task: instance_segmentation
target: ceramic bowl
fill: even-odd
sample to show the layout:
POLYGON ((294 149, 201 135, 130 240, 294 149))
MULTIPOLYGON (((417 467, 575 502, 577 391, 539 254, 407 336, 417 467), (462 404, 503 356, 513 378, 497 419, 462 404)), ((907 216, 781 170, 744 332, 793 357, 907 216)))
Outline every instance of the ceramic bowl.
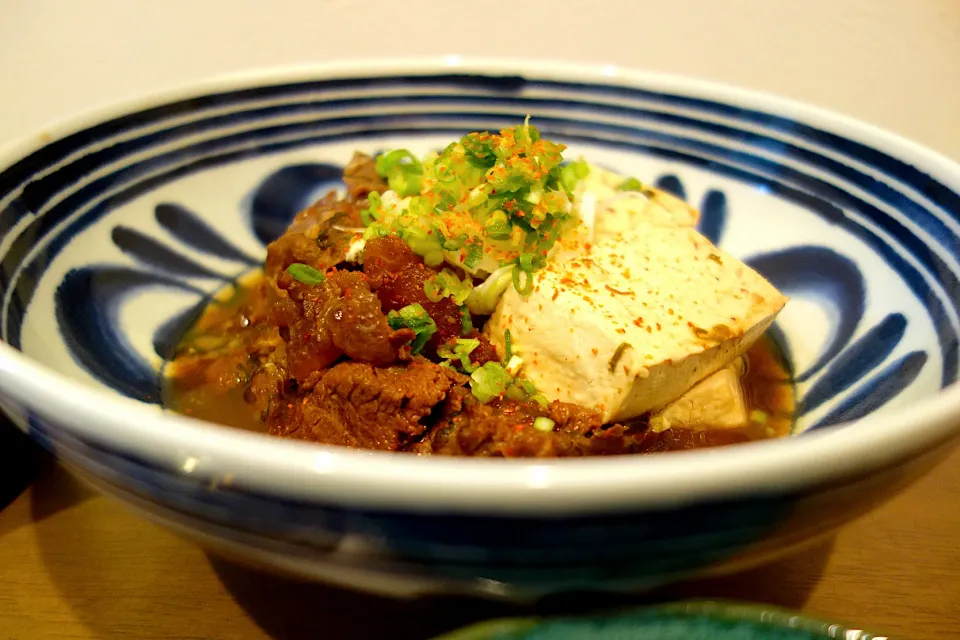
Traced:
POLYGON ((850 640, 894 640, 888 636, 877 634, 847 625, 811 618, 800 613, 765 605, 724 601, 690 600, 578 617, 508 618, 485 621, 443 635, 433 640, 605 640, 611 638, 622 640, 850 640))
POLYGON ((795 549, 874 507, 946 456, 960 432, 960 391, 953 386, 957 374, 960 166, 926 149, 848 118, 773 97, 694 80, 624 70, 537 62, 448 59, 349 63, 233 76, 84 115, 31 135, 0 155, 0 399, 14 421, 80 475, 158 521, 213 547, 280 570, 386 593, 458 592, 520 598, 568 589, 634 589, 751 566, 795 549), (799 406, 795 437, 716 450, 585 460, 470 460, 367 452, 311 445, 223 428, 165 412, 159 404, 158 372, 176 337, 208 296, 263 260, 265 248, 297 210, 334 185, 352 151, 402 146, 421 152, 469 131, 514 125, 529 113, 542 132, 603 165, 654 182, 702 208, 701 231, 754 266, 793 298, 773 329, 791 364, 799 406))

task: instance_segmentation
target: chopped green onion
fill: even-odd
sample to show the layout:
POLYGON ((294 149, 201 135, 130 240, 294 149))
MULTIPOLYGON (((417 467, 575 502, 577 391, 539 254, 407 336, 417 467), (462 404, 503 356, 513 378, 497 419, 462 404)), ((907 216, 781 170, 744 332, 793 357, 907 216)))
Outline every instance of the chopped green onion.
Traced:
POLYGON ((308 265, 301 263, 295 263, 288 266, 286 270, 290 275, 301 283, 313 286, 320 284, 326 279, 323 273, 308 265))
POLYGON ((510 238, 512 228, 504 211, 500 210, 495 210, 485 224, 484 231, 487 237, 496 240, 505 240, 510 238))
POLYGON ((511 333, 509 329, 505 329, 504 334, 504 347, 505 353, 504 358, 504 362, 509 362, 513 356, 512 343, 512 338, 511 333))
POLYGON ((564 165, 560 170, 559 182, 562 188, 569 194, 573 192, 580 181, 587 177, 590 171, 589 164, 583 160, 578 160, 564 165))
POLYGON ((463 305, 473 289, 472 281, 466 277, 462 282, 454 272, 449 269, 444 268, 441 272, 424 282, 424 293, 431 302, 437 302, 449 296, 458 306, 463 305))
POLYGON ((465 304, 460 307, 461 317, 461 335, 469 335, 473 330, 473 325, 470 310, 465 304))
POLYGON ((645 189, 645 185, 642 182, 635 178, 631 177, 632 178, 628 178, 618 185, 617 189, 621 191, 642 191, 645 189))
POLYGON ((424 282, 424 293, 428 300, 432 302, 440 302, 444 297, 442 289, 436 278, 430 278, 424 282))
POLYGON ((368 203, 368 208, 360 210, 361 220, 364 226, 369 227, 377 221, 376 212, 382 206, 382 201, 380 193, 376 191, 372 191, 367 195, 368 203))
POLYGON ((521 402, 528 400, 528 395, 524 393, 516 384, 510 384, 507 388, 504 394, 505 398, 516 401, 521 402))
POLYGON ((461 369, 468 373, 474 371, 476 367, 470 360, 469 355, 479 346, 480 342, 478 339, 456 339, 451 348, 450 343, 441 346, 437 350, 437 355, 452 365, 452 360, 456 359, 459 360, 461 369))
POLYGON ((536 393, 530 397, 530 400, 536 402, 542 408, 547 408, 548 404, 546 397, 541 393, 536 393))
POLYGON ((486 170, 494 166, 497 160, 493 147, 493 137, 488 133, 479 133, 473 136, 465 136, 461 141, 464 151, 464 156, 469 163, 473 166, 480 169, 486 170))
POLYGON ((753 410, 750 414, 750 420, 755 423, 762 425, 766 424, 768 417, 767 413, 761 410, 753 410))
POLYGON ((552 432, 555 426, 555 421, 550 418, 541 416, 536 418, 533 423, 533 428, 539 431, 544 432, 552 432))
POLYGON ((514 286, 518 293, 522 296, 527 296, 533 291, 533 277, 531 271, 521 269, 520 265, 515 265, 512 272, 512 278, 514 286), (521 272, 525 277, 521 286, 520 276, 521 272))
POLYGON ((435 233, 440 241, 440 245, 444 250, 451 251, 455 251, 461 249, 468 238, 467 234, 460 234, 454 238, 447 238, 439 227, 435 226, 434 229, 435 233))
POLYGON ((449 343, 438 348, 437 353, 441 358, 451 358, 456 355, 465 354, 469 354, 478 347, 480 343, 480 339, 465 339, 461 338, 455 340, 451 349, 449 343))
POLYGON ((504 393, 511 381, 511 377, 501 364, 493 362, 486 362, 480 367, 473 371, 470 378, 470 384, 473 395, 482 403, 486 403, 504 393))
POLYGON ((416 335, 411 344, 411 349, 414 354, 419 353, 428 340, 437 332, 437 326, 434 321, 420 304, 411 304, 397 311, 390 311, 387 316, 388 325, 395 330, 405 328, 413 330, 416 335))
POLYGON ((529 397, 537 393, 537 389, 530 381, 526 379, 518 376, 515 380, 515 384, 525 395, 525 396, 529 397))
POLYGON ((398 149, 378 156, 376 160, 376 169, 379 175, 386 179, 389 187, 402 197, 420 194, 423 168, 420 162, 412 153, 405 149, 398 149))
POLYGON ((472 269, 477 266, 482 258, 483 252, 483 247, 482 242, 475 242, 468 245, 466 256, 463 263, 467 269, 472 269))
MULTIPOLYGON (((437 266, 446 259, 472 273, 484 267, 487 243, 504 243, 492 248, 510 253, 513 260, 524 252, 538 258, 520 266, 531 274, 543 267, 544 257, 573 220, 571 194, 578 181, 589 173, 589 165, 581 161, 562 166, 564 145, 542 139, 536 127, 525 121, 521 125, 504 129, 497 134, 486 132, 471 133, 450 144, 440 152, 426 155, 421 164, 405 149, 383 153, 376 160, 378 172, 386 178, 391 190, 389 199, 381 203, 375 197, 363 220, 379 228, 368 235, 398 235, 430 266, 437 266), (455 237, 445 237, 454 228, 460 234, 455 237), (456 259, 448 252, 458 252, 456 259)), ((522 283, 524 278, 517 274, 517 280, 522 283)))
POLYGON ((492 314, 500 298, 510 283, 511 279, 512 264, 509 264, 495 271, 482 283, 473 289, 467 299, 467 305, 472 313, 479 315, 488 315, 492 314))
POLYGON ((423 255, 425 265, 429 267, 434 267, 438 266, 443 263, 444 259, 442 251, 433 251, 423 255))
POLYGON ((511 376, 516 376, 519 372, 523 365, 523 359, 518 356, 513 355, 508 361, 504 367, 511 376))

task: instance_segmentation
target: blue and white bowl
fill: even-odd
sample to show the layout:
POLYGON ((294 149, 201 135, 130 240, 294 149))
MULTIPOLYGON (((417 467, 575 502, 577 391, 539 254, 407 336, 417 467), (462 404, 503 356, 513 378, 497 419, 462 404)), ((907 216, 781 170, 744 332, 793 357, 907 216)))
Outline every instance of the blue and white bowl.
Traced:
POLYGON ((467 61, 452 59, 353 63, 231 77, 79 117, 27 138, 0 156, 0 330, 0 398, 15 421, 77 473, 149 516, 212 547, 279 569, 394 595, 449 591, 520 598, 566 589, 633 589, 751 566, 829 533, 916 479, 948 454, 960 433, 960 392, 957 388, 958 278, 960 271, 960 166, 901 138, 812 107, 714 84, 618 69, 526 62, 467 61), (469 131, 514 125, 528 113, 547 136, 604 165, 657 183, 703 208, 702 231, 758 269, 793 298, 774 328, 792 366, 800 406, 795 437, 716 450, 599 459, 522 461, 418 457, 311 445, 215 426, 162 410, 157 373, 179 332, 211 293, 255 266, 295 212, 333 185, 353 150, 405 146, 421 152, 469 131))

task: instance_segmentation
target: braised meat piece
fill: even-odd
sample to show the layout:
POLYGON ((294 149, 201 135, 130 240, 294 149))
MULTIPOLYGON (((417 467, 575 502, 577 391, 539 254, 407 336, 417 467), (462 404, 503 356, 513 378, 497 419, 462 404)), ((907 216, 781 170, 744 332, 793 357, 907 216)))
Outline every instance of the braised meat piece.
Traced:
POLYGON ((487 404, 480 403, 465 388, 449 399, 430 434, 411 449, 414 453, 498 457, 562 457, 622 453, 630 446, 632 438, 626 428, 619 426, 604 430, 597 412, 556 402, 544 409, 533 402, 520 402, 509 400, 495 400, 487 404), (533 426, 537 417, 548 417, 556 422, 551 431, 541 431, 533 426))
POLYGON ((478 339, 480 344, 470 355, 471 361, 475 364, 499 360, 496 350, 475 328, 463 334, 463 310, 449 297, 433 302, 427 296, 423 285, 439 272, 426 266, 423 261, 401 238, 390 236, 368 241, 364 249, 363 269, 372 289, 380 299, 384 312, 400 309, 411 304, 421 304, 437 325, 437 331, 427 343, 423 352, 428 358, 436 357, 436 348, 458 338, 478 339))
POLYGON ((483 405, 464 388, 454 390, 437 416, 437 421, 430 433, 410 449, 413 453, 484 457, 568 457, 644 453, 716 446, 747 441, 746 437, 736 432, 675 430, 658 433, 649 430, 642 420, 628 425, 619 424, 603 427, 599 412, 571 404, 554 402, 544 408, 533 402, 518 402, 510 400, 496 400, 483 405), (554 421, 552 430, 542 431, 533 426, 537 417, 547 417, 554 421))
POLYGON ((344 355, 353 360, 384 366, 397 362, 403 357, 401 350, 414 336, 414 332, 408 329, 391 330, 381 309, 379 300, 371 291, 362 273, 335 270, 328 272, 323 281, 315 285, 304 284, 285 272, 278 278, 277 287, 289 295, 278 302, 278 320, 281 336, 286 343, 287 365, 290 376, 302 383, 313 373, 329 366, 344 355))
POLYGON ((361 235, 363 226, 359 212, 368 205, 365 200, 339 199, 336 191, 330 191, 326 196, 297 214, 285 233, 268 245, 264 270, 268 278, 275 281, 292 263, 303 263, 322 272, 343 261, 351 243, 361 235))
POLYGON ((375 191, 381 194, 388 189, 388 185, 377 172, 375 162, 371 156, 356 151, 351 160, 345 167, 343 177, 349 194, 354 198, 365 198, 369 193, 375 191))
POLYGON ((290 398, 287 403, 278 403, 268 419, 267 426, 270 434, 327 444, 383 450, 396 450, 422 436, 428 426, 424 419, 445 400, 453 387, 464 384, 465 377, 452 370, 420 359, 405 365, 385 368, 352 362, 342 362, 321 373, 315 385, 300 398, 290 398))

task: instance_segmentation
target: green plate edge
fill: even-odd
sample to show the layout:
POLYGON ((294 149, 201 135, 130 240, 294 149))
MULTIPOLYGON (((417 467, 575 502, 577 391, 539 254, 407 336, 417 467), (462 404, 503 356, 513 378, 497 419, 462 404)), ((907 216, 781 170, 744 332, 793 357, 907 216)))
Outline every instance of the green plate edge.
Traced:
POLYGON ((634 607, 578 616, 522 617, 494 619, 473 624, 436 637, 433 640, 494 640, 508 634, 532 631, 546 622, 581 621, 612 619, 646 612, 693 617, 708 617, 726 621, 741 621, 756 624, 759 628, 786 629, 810 633, 825 640, 899 640, 891 636, 878 634, 840 623, 829 622, 770 605, 720 600, 689 600, 685 601, 640 607, 634 607))

